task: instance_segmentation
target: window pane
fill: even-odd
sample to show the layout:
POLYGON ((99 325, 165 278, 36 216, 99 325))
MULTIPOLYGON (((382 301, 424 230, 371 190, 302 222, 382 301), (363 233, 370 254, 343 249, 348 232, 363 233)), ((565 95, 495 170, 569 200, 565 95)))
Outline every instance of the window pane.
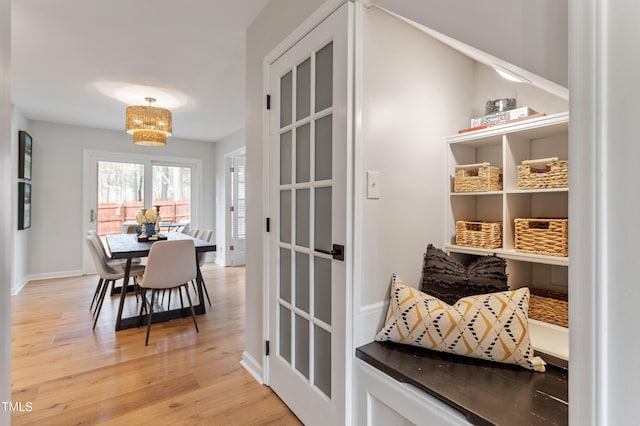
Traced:
POLYGON ((280 128, 284 127, 287 125, 291 124, 292 118, 292 72, 290 71, 281 78, 280 97, 280 108, 280 128))
POLYGON ((308 58, 297 67, 296 82, 296 120, 300 120, 310 115, 311 84, 311 59, 308 58))
POLYGON ((315 92, 315 111, 318 112, 333 105, 332 104, 333 76, 333 45, 332 42, 321 49, 316 53, 316 69, 315 92))
POLYGON ((160 208, 161 223, 186 223, 190 222, 191 201, 191 168, 174 166, 152 165, 153 191, 153 208, 160 208))
POLYGON ((131 222, 135 227, 135 217, 137 213, 144 205, 144 166, 141 164, 98 161, 98 221, 97 232, 101 235, 123 233, 123 222, 131 222))

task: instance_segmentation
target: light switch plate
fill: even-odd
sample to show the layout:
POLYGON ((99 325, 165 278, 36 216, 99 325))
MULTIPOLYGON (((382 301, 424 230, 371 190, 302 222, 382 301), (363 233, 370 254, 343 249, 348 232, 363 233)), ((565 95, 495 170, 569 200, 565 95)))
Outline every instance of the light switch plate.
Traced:
POLYGON ((380 199, 380 173, 376 171, 367 171, 367 199, 380 199))

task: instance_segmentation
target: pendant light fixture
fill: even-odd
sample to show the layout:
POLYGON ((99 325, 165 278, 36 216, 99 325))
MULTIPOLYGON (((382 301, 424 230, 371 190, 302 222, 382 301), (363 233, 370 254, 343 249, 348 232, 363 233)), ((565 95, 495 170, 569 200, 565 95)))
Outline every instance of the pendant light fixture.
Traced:
POLYGON ((172 135, 172 113, 167 109, 152 106, 152 102, 156 102, 156 98, 146 97, 145 100, 149 102, 149 106, 131 106, 126 108, 126 132, 133 135, 133 140, 135 144, 147 146, 166 146, 166 137, 172 135))

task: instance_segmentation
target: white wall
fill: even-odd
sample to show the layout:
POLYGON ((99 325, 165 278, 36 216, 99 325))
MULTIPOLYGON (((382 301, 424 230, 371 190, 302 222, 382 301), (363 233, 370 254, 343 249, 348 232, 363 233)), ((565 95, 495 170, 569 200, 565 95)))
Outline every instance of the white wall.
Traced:
POLYGON ((445 2, 437 0, 372 0, 371 2, 484 51, 563 86, 568 88, 568 0, 487 0, 483 1, 463 0, 452 0, 445 2))
MULTIPOLYGON (((12 225, 12 219, 15 215, 11 206, 15 206, 13 198, 15 182, 12 173, 14 161, 11 147, 13 140, 11 136, 12 126, 11 112, 10 55, 11 28, 10 15, 11 5, 10 0, 0 0, 0 203, 3 213, 0 218, 0 273, 0 401, 11 401, 11 364, 10 360, 11 352, 11 275, 13 230, 12 225)), ((10 413, 0 408, 0 424, 10 424, 10 413)))
MULTIPOLYGON (((27 282, 29 271, 29 246, 28 242, 31 229, 17 230, 17 214, 13 216, 12 227, 14 231, 13 252, 12 291, 13 294, 17 294, 27 282)), ((17 107, 13 106, 11 139, 14 162, 17 165, 19 141, 18 131, 23 130, 29 132, 28 121, 24 115, 17 107)), ((13 181, 17 182, 18 171, 16 166, 13 170, 13 181)))
POLYGON ((245 146, 246 140, 245 129, 243 128, 214 143, 214 149, 215 191, 215 229, 214 233, 217 249, 215 256, 215 262, 221 265, 228 266, 226 248, 228 244, 226 240, 227 215, 226 204, 226 182, 228 174, 225 156, 245 146))
MULTIPOLYGON (((246 304, 245 339, 245 363, 251 363, 254 369, 261 369, 264 346, 263 337, 263 259, 263 248, 266 240, 265 229, 265 219, 262 214, 263 206, 267 201, 267 194, 263 194, 263 150, 263 127, 262 118, 265 107, 265 95, 263 85, 263 58, 322 4, 324 0, 272 0, 261 12, 248 28, 246 42, 246 129, 247 163, 246 189, 247 201, 246 304)), ((260 376, 263 371, 254 371, 260 376)))
POLYGON ((362 168, 358 173, 362 178, 362 187, 366 185, 365 174, 367 170, 380 172, 381 195, 379 200, 362 198, 362 214, 356 217, 356 226, 360 225, 361 245, 356 248, 361 264, 355 270, 362 272, 356 283, 356 301, 360 318, 356 326, 356 345, 370 342, 382 322, 391 274, 395 272, 407 282, 418 285, 422 268, 422 256, 429 242, 441 247, 444 241, 446 181, 445 176, 445 137, 456 129, 468 127, 469 113, 467 107, 473 98, 475 62, 382 11, 373 8, 363 10, 364 43, 363 50, 362 168))
POLYGON ((83 150, 91 150, 202 159, 205 165, 203 174, 203 217, 197 226, 212 229, 214 221, 214 169, 206 164, 213 164, 213 144, 170 137, 165 147, 143 147, 132 144, 131 136, 123 131, 107 130, 36 121, 29 121, 30 134, 33 138, 32 227, 29 236, 29 272, 32 278, 60 275, 75 275, 82 271, 83 235, 83 215, 89 213, 83 211, 83 150))

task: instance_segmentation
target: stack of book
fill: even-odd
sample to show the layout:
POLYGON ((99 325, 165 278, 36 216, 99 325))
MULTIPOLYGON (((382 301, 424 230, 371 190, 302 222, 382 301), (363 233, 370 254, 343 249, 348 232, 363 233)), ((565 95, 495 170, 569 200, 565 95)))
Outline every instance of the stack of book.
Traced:
POLYGON ((471 128, 459 130, 458 133, 464 133, 487 128, 495 126, 537 117, 545 116, 546 114, 537 112, 528 107, 522 107, 510 110, 498 112, 471 119, 471 128))

